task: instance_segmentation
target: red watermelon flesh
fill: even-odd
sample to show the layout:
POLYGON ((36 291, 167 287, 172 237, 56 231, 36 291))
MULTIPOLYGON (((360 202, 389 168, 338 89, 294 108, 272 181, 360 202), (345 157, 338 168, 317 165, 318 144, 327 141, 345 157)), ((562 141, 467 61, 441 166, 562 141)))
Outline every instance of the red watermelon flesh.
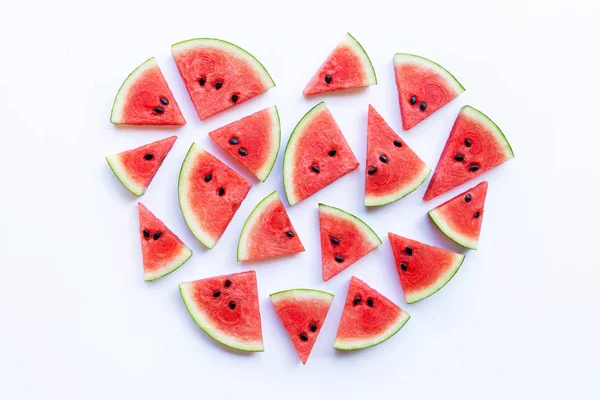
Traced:
POLYGON ((176 135, 171 137, 141 146, 136 148, 105 157, 113 172, 125 187, 138 197, 144 194, 161 165, 177 139, 176 135))
POLYGON ((276 85, 262 64, 250 54, 234 44, 216 39, 203 38, 188 40, 172 45, 172 54, 192 101, 201 120, 205 119, 267 91, 276 85))
POLYGON ((248 261, 292 254, 305 251, 305 250, 276 191, 275 191, 262 200, 251 213, 243 228, 239 238, 237 256, 238 261, 248 261))
POLYGON ((473 249, 477 249, 484 213, 484 208, 488 185, 488 182, 483 182, 428 212, 429 215, 438 227, 451 239, 465 247, 473 249))
POLYGON ((151 281, 167 275, 177 269, 191 257, 192 251, 160 220, 141 203, 138 203, 138 208, 140 227, 140 233, 145 281, 151 281))
POLYGON ((298 123, 289 139, 285 152, 283 169, 284 187, 289 204, 294 205, 325 187, 358 167, 359 163, 325 104, 321 102, 308 112, 298 123))
POLYGON ((322 277, 323 281, 327 281, 379 246, 382 242, 376 234, 365 222, 353 215, 337 208, 329 206, 319 203, 320 236, 321 240, 322 266, 322 277))
POLYGON ((351 35, 347 33, 342 40, 329 56, 312 78, 303 91, 304 95, 312 95, 321 93, 353 88, 359 88, 377 84, 377 80, 375 72, 371 62, 366 52, 357 40, 351 35))
POLYGON ((275 293, 270 295, 272 301, 276 311, 286 330, 289 334, 293 344, 303 364, 305 364, 313 348, 324 322, 334 297, 333 294, 321 291, 308 289, 293 289, 275 293))
POLYGON ((280 146, 280 125, 277 107, 273 106, 245 117, 228 125, 222 127, 209 133, 210 138, 214 141, 260 180, 265 181, 274 166, 280 146))
POLYGON ((404 131, 409 130, 455 98, 466 89, 451 74, 438 64, 428 59, 415 55, 398 53, 394 57, 394 67, 404 131))
POLYGON ((239 350, 255 352, 264 351, 256 275, 255 270, 220 276, 183 283, 179 285, 181 295, 190 314, 203 331, 217 341, 225 345, 239 350))
POLYGON ((124 82, 118 92, 114 102, 111 114, 111 122, 115 124, 150 125, 184 125, 186 122, 155 59, 151 57, 130 74, 124 82))
POLYGON ((408 314, 384 296, 356 277, 352 277, 350 283, 341 319, 333 348, 340 350, 356 350, 374 346, 385 341, 397 333, 406 323, 411 318, 408 314))
POLYGON ((462 184, 488 170, 492 169, 514 157, 512 149, 502 132, 495 123, 480 111, 470 106, 463 106, 455 122, 423 199, 429 200, 462 184))
POLYGON ((410 193, 420 186, 432 171, 391 128, 373 107, 369 104, 368 119, 367 148, 365 179, 365 206, 380 206, 398 200, 410 193))
POLYGON ((464 261, 464 255, 456 253, 437 247, 389 233, 389 238, 394 255, 397 269, 403 289, 407 303, 414 303, 432 295, 442 288, 456 273, 464 261))
POLYGON ((250 182, 234 171, 217 158, 200 147, 193 143, 188 152, 182 166, 179 179, 179 201, 183 216, 188 226, 197 239, 208 248, 212 248, 224 232, 252 186, 250 182))

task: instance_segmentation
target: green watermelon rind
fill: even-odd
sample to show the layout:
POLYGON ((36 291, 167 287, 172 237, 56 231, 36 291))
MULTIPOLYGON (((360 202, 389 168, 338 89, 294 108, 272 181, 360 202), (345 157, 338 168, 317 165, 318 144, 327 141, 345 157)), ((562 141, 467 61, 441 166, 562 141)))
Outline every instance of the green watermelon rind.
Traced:
POLYGON ((448 269, 445 274, 440 277, 437 281, 426 288, 416 293, 406 294, 405 292, 405 299, 408 304, 412 304, 431 296, 437 292, 445 286, 454 276, 458 271, 462 265, 464 261, 465 257, 463 254, 455 253, 454 261, 448 269))
POLYGON ((191 249, 184 245, 184 247, 180 253, 170 261, 170 263, 164 266, 158 271, 155 273, 148 273, 144 272, 144 282, 150 282, 156 280, 165 276, 173 272, 187 262, 191 257, 193 253, 191 249))
POLYGON ((114 174, 123 185, 126 188, 133 194, 138 197, 142 196, 145 192, 147 188, 142 185, 136 184, 134 179, 129 175, 120 160, 119 153, 104 157, 108 164, 114 174))
POLYGON ((213 38, 194 38, 172 44, 171 48, 173 57, 179 52, 187 49, 201 47, 205 47, 206 44, 210 44, 222 50, 231 52, 249 61, 252 66, 253 64, 256 72, 260 74, 261 80, 268 89, 275 87, 276 85, 268 71, 260 61, 253 55, 244 49, 230 42, 221 39, 213 38))
POLYGON ((457 92, 459 94, 465 91, 464 86, 457 80, 455 76, 446 69, 439 64, 427 58, 420 56, 412 54, 406 53, 395 53, 393 60, 394 66, 402 64, 407 63, 406 61, 411 64, 418 63, 424 67, 432 69, 441 74, 446 76, 448 83, 452 84, 457 92))
POLYGON ((431 173, 432 169, 424 165, 424 167, 420 174, 413 181, 394 192, 385 195, 375 196, 371 196, 365 195, 365 199, 364 204, 367 207, 372 207, 385 205, 399 200, 408 195, 414 191, 421 186, 431 173))
POLYGON ((465 115, 471 119, 475 120, 487 128, 494 136, 497 142, 501 145, 505 152, 506 158, 505 162, 509 159, 514 158, 514 153, 510 144, 502 131, 494 121, 485 114, 479 110, 469 105, 464 105, 461 109, 459 113, 465 115))
POLYGON ((279 198, 277 191, 273 191, 258 203, 251 213, 248 217, 243 227, 238 241, 237 254, 237 261, 248 261, 248 254, 243 250, 248 248, 247 244, 248 240, 249 230, 253 227, 255 222, 260 219, 263 211, 274 201, 278 200, 279 198))
POLYGON ((338 208, 321 203, 318 204, 319 212, 324 212, 334 216, 338 218, 344 219, 354 224, 357 229, 363 233, 374 247, 375 248, 382 244, 382 241, 376 233, 368 224, 358 217, 348 212, 338 208))
POLYGON ((280 118, 278 110, 276 106, 269 107, 269 113, 271 116, 273 123, 273 128, 271 132, 271 136, 274 143, 277 142, 273 149, 268 158, 269 160, 264 166, 257 174, 257 178, 263 182, 267 179, 275 165, 281 144, 281 127, 280 118))
POLYGON ((378 83, 376 73, 370 58, 365 50, 358 40, 354 36, 347 32, 347 36, 343 39, 347 38, 351 40, 346 40, 346 44, 354 48, 356 54, 363 56, 363 61, 361 64, 369 80, 368 85, 377 85, 378 83))
POLYGON ((319 299, 331 303, 335 296, 334 294, 324 291, 314 289, 300 288, 295 288, 281 291, 273 293, 269 295, 273 303, 290 298, 299 299, 303 298, 308 299, 319 299))
POLYGON ((388 326, 390 327, 385 332, 367 339, 355 340, 340 340, 336 339, 334 343, 333 348, 337 350, 348 351, 366 349, 382 343, 386 341, 392 337, 401 330, 411 317, 406 311, 402 310, 402 312, 398 319, 388 326))
POLYGON ((128 91, 131 86, 145 71, 154 67, 158 66, 155 57, 151 57, 134 69, 128 76, 122 84, 115 97, 111 111, 110 122, 114 124, 122 124, 122 114, 124 107, 125 100, 126 100, 128 91))
POLYGON ((186 289, 191 286, 192 282, 180 283, 179 288, 181 296, 188 312, 192 317, 196 323, 205 333, 218 342, 234 349, 249 352, 264 352, 264 346, 262 342, 258 343, 246 343, 223 332, 218 329, 211 324, 207 316, 197 307, 195 305, 191 298, 191 294, 186 289))
POLYGON ((428 214, 432 220, 441 231, 449 238, 458 244, 462 246, 473 250, 477 250, 478 245, 478 241, 468 237, 453 229, 442 214, 436 207, 436 209, 430 210, 428 214))

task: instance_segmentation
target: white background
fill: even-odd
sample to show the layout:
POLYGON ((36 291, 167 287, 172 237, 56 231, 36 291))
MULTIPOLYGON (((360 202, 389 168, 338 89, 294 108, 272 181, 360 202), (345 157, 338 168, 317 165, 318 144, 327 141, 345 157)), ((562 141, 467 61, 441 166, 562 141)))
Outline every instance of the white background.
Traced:
MULTIPOLYGON (((0 399, 138 399, 287 398, 291 399, 386 398, 423 399, 596 398, 600 334, 598 285, 600 261, 591 253, 598 248, 597 186, 600 181, 598 111, 598 2, 511 1, 392 1, 215 2, 203 1, 26 1, 0 0, 0 183, 0 399), (307 250, 294 257, 247 265, 235 262, 235 248, 242 223, 259 200, 276 188, 283 196, 281 176, 282 151, 267 183, 256 183, 218 245, 207 252, 187 229, 177 205, 177 176, 183 157, 193 140, 222 156, 206 132, 275 103, 282 120, 282 150, 295 124, 310 107, 324 98, 363 166, 288 212, 307 250), (458 109, 466 103, 481 109, 497 122, 513 145, 516 159, 426 204, 421 199, 427 184, 403 200, 369 212, 362 208, 367 104, 372 103, 386 120, 432 168, 436 163, 458 109), (485 178, 490 184, 479 251, 466 251, 466 262, 452 281, 437 295, 413 305, 405 305, 386 235, 389 231, 460 251, 430 223, 425 211, 485 178), (203 122, 198 120, 169 54, 172 42, 204 36, 227 39, 251 51, 268 69, 278 86, 274 90, 203 122), (206 337, 187 314, 177 290, 178 282, 252 268, 258 273, 266 352, 249 355, 229 351, 206 337), (135 198, 114 178, 103 156, 172 135, 180 136, 142 201, 193 249, 194 255, 180 270, 154 283, 143 283, 135 198), (181 130, 117 128, 108 122, 113 98, 124 78, 139 64, 155 54, 188 122, 181 130), (358 275, 413 315, 401 332, 384 344, 368 350, 341 354, 331 348, 351 275, 358 275), (402 133, 391 60, 395 51, 425 55, 447 67, 467 89, 459 98, 408 133, 402 133), (326 284, 321 281, 317 201, 339 206, 363 217, 385 241, 381 247, 326 284), (267 294, 292 287, 316 287, 336 294, 332 309, 306 367, 301 364, 272 307, 267 294), (368 90, 305 99, 301 92, 313 73, 347 30, 368 50, 380 83, 368 90)), ((250 176, 228 157, 224 160, 246 176, 250 176)))

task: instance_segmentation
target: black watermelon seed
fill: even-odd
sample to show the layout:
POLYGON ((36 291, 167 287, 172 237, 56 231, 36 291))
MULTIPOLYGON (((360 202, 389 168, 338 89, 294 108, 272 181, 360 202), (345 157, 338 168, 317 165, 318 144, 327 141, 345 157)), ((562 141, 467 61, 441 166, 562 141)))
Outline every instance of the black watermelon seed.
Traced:
POLYGON ((376 167, 372 167, 368 170, 368 174, 371 175, 373 175, 377 170, 377 168, 376 167))
POLYGON ((247 156, 248 152, 245 149, 241 148, 238 151, 238 153, 242 156, 247 156))
POLYGON ((337 151, 336 149, 333 149, 329 151, 328 155, 332 157, 336 155, 337 151))
POLYGON ((153 159, 154 155, 153 157, 153 154, 149 153, 144 155, 144 159, 149 160, 153 159))
POLYGON ((354 305, 358 305, 361 301, 361 297, 360 296, 356 296, 354 299, 353 303, 354 305))
POLYGON ((470 202, 472 200, 472 196, 470 193, 465 196, 465 200, 466 202, 470 202))
POLYGON ((328 73, 325 77, 325 82, 328 84, 330 84, 332 80, 331 76, 328 73))
POLYGON ((219 82, 216 82, 215 87, 217 90, 221 88, 223 84, 221 81, 217 81, 219 82))
POLYGON ((156 240, 157 240, 162 236, 162 232, 159 231, 157 232, 153 235, 153 239, 156 240))
POLYGON ((374 300, 372 298, 368 298, 367 302, 368 306, 373 307, 374 305, 374 300))
POLYGON ((400 266, 403 271, 407 271, 407 267, 406 263, 401 263, 400 266))
POLYGON ((468 139, 467 138, 464 142, 465 146, 467 147, 471 147, 471 141, 468 139))
POLYGON ((317 330, 317 326, 316 322, 313 322, 310 327, 310 329, 313 333, 314 332, 317 330))
POLYGON ((231 97, 232 100, 235 104, 238 100, 238 96, 237 94, 233 94, 231 97))
POLYGON ((411 247, 407 246, 405 250, 406 254, 410 256, 413 254, 413 251, 411 247))
POLYGON ((316 173, 320 173, 320 170, 318 166, 314 165, 311 166, 312 171, 314 171, 316 173))
POLYGON ((162 114, 164 111, 164 109, 160 107, 156 107, 155 109, 154 107, 154 112, 156 112, 158 114, 162 114))
POLYGON ((427 107, 427 103, 426 102, 422 102, 420 105, 420 107, 421 111, 425 111, 427 107))
POLYGON ((301 333, 299 336, 302 341, 308 341, 308 337, 305 333, 301 333))
POLYGON ((286 234, 288 237, 293 238, 295 236, 294 232, 290 231, 287 231, 286 234))
POLYGON ((222 187, 221 187, 218 192, 219 196, 223 196, 225 193, 225 189, 222 187))
POLYGON ((333 245, 337 245, 339 244, 339 240, 337 238, 333 237, 330 238, 331 243, 335 244, 333 245))
POLYGON ((378 158, 384 163, 388 163, 388 158, 386 156, 382 155, 378 158))
POLYGON ((234 301, 230 301, 229 304, 230 309, 232 309, 232 310, 236 308, 236 303, 234 301))
POLYGON ((229 141, 229 143, 233 145, 237 145, 239 142, 239 140, 235 138, 231 138, 229 141))
POLYGON ((460 155, 456 155, 454 158, 456 162, 457 161, 460 162, 464 160, 464 156, 460 155))
POLYGON ((338 255, 336 255, 335 258, 336 261, 340 263, 344 262, 344 258, 338 255))
POLYGON ((475 212, 474 214, 474 218, 479 218, 480 216, 480 212, 475 212))
POLYGON ((415 96, 411 96, 410 100, 410 104, 413 105, 415 105, 417 101, 417 97, 415 96))
POLYGON ((149 230, 148 232, 145 228, 143 231, 144 238, 145 237, 147 239, 149 239, 151 235, 150 236, 149 230))
POLYGON ((221 293, 220 290, 216 290, 213 294, 213 298, 214 296, 215 298, 220 296, 221 293))
POLYGON ((167 99, 163 97, 162 98, 161 96, 160 101, 163 105, 168 105, 169 103, 167 99))
POLYGON ((228 279, 227 279, 224 284, 225 288, 227 288, 231 286, 231 281, 228 279))
POLYGON ((469 168, 470 171, 473 172, 477 171, 479 168, 479 166, 475 164, 472 164, 469 168))
POLYGON ((206 82, 206 78, 205 77, 201 77, 199 80, 199 82, 200 86, 204 86, 206 82))
POLYGON ((393 144, 395 145, 393 146, 400 147, 402 146, 402 143, 398 140, 394 140, 393 144))
POLYGON ((207 182, 211 181, 212 179, 212 174, 209 174, 205 176, 204 181, 207 182))

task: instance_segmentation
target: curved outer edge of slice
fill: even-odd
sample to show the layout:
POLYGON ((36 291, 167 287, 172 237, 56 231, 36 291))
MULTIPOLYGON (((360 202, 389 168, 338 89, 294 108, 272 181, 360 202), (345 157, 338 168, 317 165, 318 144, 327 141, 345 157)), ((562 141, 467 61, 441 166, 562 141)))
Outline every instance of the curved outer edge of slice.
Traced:
POLYGON ((431 168, 425 166, 421 172, 421 174, 415 178, 413 182, 400 189, 395 192, 382 196, 371 196, 365 195, 365 200, 364 205, 368 207, 379 206, 386 205, 401 199, 416 190, 427 178, 431 173, 431 168))
POLYGON ((306 124, 309 123, 313 116, 318 115, 319 112, 327 108, 324 102, 320 102, 307 112, 300 120, 292 132, 288 141, 284 152, 283 169, 283 177, 284 189, 289 205, 292 206, 296 204, 300 201, 293 192, 294 191, 293 172, 293 162, 295 159, 295 150, 296 152, 295 144, 298 140, 306 124))
POLYGON ((396 321, 389 326, 387 330, 379 335, 368 339, 346 340, 342 340, 336 339, 333 348, 337 350, 358 350, 372 347, 384 342, 393 336, 407 323, 411 316, 406 311, 402 310, 402 312, 396 321))
POLYGON ((254 225, 256 221, 262 214, 267 207, 275 201, 279 200, 279 197, 276 191, 273 191, 258 203, 251 213, 248 217, 243 227, 238 241, 237 254, 237 261, 244 261, 248 259, 247 248, 248 236, 249 232, 254 225))
POLYGON ((179 53, 179 52, 194 48, 205 47, 212 47, 224 51, 233 53, 246 60, 255 67, 255 71, 260 75, 262 81, 268 89, 275 87, 276 85, 268 71, 260 61, 250 53, 242 48, 230 42, 224 40, 213 38, 195 38, 176 43, 171 46, 173 58, 179 53))
POLYGON ((123 185, 132 193, 136 196, 142 196, 145 192, 147 188, 135 183, 134 179, 128 174, 119 156, 121 154, 117 153, 112 155, 106 156, 105 158, 111 169, 114 174, 123 185))
POLYGON ((254 343, 245 343, 236 338, 229 335, 215 327, 210 322, 210 320, 204 312, 196 306, 192 298, 193 294, 190 290, 193 286, 193 282, 180 283, 179 288, 180 292, 185 305, 189 313, 200 328, 208 335, 218 342, 235 349, 250 352, 261 352, 265 350, 262 341, 254 343))
POLYGON ((264 168, 258 172, 257 176, 259 180, 263 182, 267 179, 275 165, 280 148, 281 144, 281 129, 280 118, 278 110, 275 105, 268 109, 273 123, 273 128, 270 133, 271 133, 272 142, 277 144, 269 156, 269 162, 265 164, 264 168))
POLYGON ((421 56, 405 53, 396 53, 393 58, 394 66, 405 64, 409 64, 411 65, 418 64, 423 67, 435 70, 438 73, 446 77, 449 83, 453 85, 457 93, 461 93, 465 91, 464 86, 455 78, 453 74, 439 64, 431 60, 421 56))
POLYGON ((464 261, 465 257, 463 254, 455 253, 454 262, 451 268, 433 284, 427 288, 419 292, 413 293, 409 295, 405 293, 406 303, 411 304, 420 301, 436 293, 448 283, 454 276, 458 271, 462 265, 464 261))
POLYGON ((504 149, 507 160, 514 157, 514 153, 511 146, 500 128, 496 124, 493 120, 492 120, 485 114, 479 110, 469 105, 464 105, 460 112, 469 118, 476 121, 482 125, 486 126, 489 130, 494 136, 497 141, 504 149))
POLYGON ((154 273, 148 273, 144 272, 144 280, 147 282, 153 281, 160 278, 165 276, 175 271, 191 258, 193 251, 184 244, 184 247, 178 256, 171 261, 171 263, 165 266, 158 271, 154 273))
POLYGON ((428 212, 429 216, 439 229, 449 238, 458 244, 462 246, 473 250, 477 250, 478 240, 474 240, 470 238, 465 236, 451 228, 450 224, 446 220, 442 214, 436 208, 428 212))
POLYGON ((123 107, 129 90, 133 83, 145 72, 150 69, 159 66, 155 58, 156 57, 151 57, 139 66, 132 72, 128 76, 122 84, 115 98, 111 111, 110 122, 114 124, 121 124, 123 107))
POLYGON ((382 244, 382 241, 372 228, 366 223, 361 219, 350 213, 335 207, 331 206, 321 203, 320 202, 318 206, 320 212, 324 212, 334 216, 338 218, 345 219, 349 221, 355 225, 368 239, 375 248, 382 244))
POLYGON ((365 50, 355 37, 348 33, 347 33, 343 40, 345 44, 354 49, 356 54, 359 55, 362 60, 361 65, 367 76, 369 81, 367 85, 375 85, 378 83, 376 73, 369 56, 365 50))
POLYGON ((182 164, 178 181, 178 198, 181 212, 185 221, 193 235, 205 246, 210 249, 216 244, 217 240, 206 233, 193 219, 193 213, 189 210, 189 206, 186 202, 188 187, 184 183, 189 174, 190 169, 193 165, 193 161, 199 156, 208 153, 195 143, 192 143, 182 164))
POLYGON ((276 303, 283 300, 292 299, 320 299, 324 301, 331 303, 335 296, 331 293, 319 290, 313 289, 299 288, 295 288, 297 289, 292 289, 276 292, 269 295, 273 303, 276 303))

